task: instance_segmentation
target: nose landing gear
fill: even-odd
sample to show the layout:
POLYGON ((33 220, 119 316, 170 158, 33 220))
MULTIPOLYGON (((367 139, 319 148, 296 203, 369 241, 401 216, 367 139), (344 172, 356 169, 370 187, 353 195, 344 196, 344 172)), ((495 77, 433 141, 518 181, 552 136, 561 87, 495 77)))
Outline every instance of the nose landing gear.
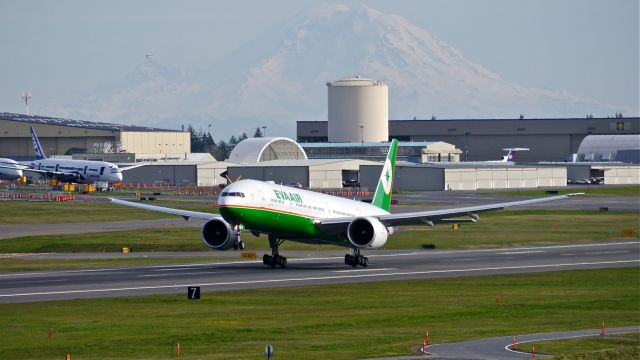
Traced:
POLYGON ((233 227, 233 228, 236 234, 237 238, 233 245, 234 250, 239 250, 237 249, 244 250, 245 248, 245 244, 241 239, 240 237, 241 233, 240 227, 241 226, 237 225, 233 227))

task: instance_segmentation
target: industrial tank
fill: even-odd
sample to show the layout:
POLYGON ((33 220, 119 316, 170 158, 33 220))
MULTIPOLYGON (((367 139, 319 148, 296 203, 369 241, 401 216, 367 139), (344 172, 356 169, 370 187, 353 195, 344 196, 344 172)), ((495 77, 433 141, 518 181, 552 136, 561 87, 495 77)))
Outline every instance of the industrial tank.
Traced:
POLYGON ((380 80, 373 80, 356 76, 356 77, 327 83, 328 91, 328 141, 333 142, 379 142, 388 141, 388 86, 380 80))

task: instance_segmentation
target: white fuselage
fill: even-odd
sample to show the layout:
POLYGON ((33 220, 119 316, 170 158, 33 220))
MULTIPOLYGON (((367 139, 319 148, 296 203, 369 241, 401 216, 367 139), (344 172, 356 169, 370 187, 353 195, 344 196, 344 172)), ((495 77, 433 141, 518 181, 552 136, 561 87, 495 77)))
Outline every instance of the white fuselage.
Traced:
POLYGON ((50 171, 51 175, 45 174, 47 178, 58 178, 62 181, 65 181, 65 176, 57 175, 53 174, 62 172, 72 174, 76 174, 78 178, 74 181, 85 183, 92 183, 98 181, 113 183, 122 181, 122 174, 118 166, 108 162, 99 161, 81 160, 45 159, 35 160, 30 162, 30 166, 34 169, 44 171, 50 171))
MULTIPOLYGON (((15 169, 3 167, 0 167, 0 180, 17 180, 23 176, 23 171, 19 169, 15 169)), ((0 166, 18 167, 19 163, 15 160, 4 158, 0 158, 0 166)))
POLYGON ((219 196, 218 201, 218 206, 238 206, 275 211, 308 218, 322 218, 359 217, 388 214, 385 210, 365 202, 344 198, 272 183, 246 179, 230 184, 223 191, 227 193, 240 193, 245 196, 219 196))

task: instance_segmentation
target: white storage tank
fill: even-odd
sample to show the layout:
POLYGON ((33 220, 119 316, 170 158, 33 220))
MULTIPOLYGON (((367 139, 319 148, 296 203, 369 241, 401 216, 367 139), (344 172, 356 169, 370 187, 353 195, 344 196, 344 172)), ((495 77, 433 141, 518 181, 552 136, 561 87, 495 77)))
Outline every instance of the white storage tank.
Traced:
POLYGON ((328 92, 328 142, 388 142, 388 87, 383 81, 373 80, 356 76, 349 79, 327 82, 328 92))

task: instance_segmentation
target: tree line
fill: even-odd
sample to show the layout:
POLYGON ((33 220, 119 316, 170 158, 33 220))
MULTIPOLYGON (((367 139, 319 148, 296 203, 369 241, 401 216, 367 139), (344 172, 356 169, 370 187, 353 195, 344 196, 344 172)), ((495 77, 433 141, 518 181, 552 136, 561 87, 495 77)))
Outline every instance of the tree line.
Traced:
MULTIPOLYGON (((206 132, 201 129, 196 130, 189 124, 188 129, 190 134, 191 144, 191 152, 196 153, 209 153, 217 160, 227 160, 231 152, 238 143, 248 138, 248 135, 244 132, 238 136, 232 135, 228 141, 222 140, 215 142, 210 132, 206 132)), ((260 127, 257 127, 254 133, 253 137, 264 137, 260 127)))

